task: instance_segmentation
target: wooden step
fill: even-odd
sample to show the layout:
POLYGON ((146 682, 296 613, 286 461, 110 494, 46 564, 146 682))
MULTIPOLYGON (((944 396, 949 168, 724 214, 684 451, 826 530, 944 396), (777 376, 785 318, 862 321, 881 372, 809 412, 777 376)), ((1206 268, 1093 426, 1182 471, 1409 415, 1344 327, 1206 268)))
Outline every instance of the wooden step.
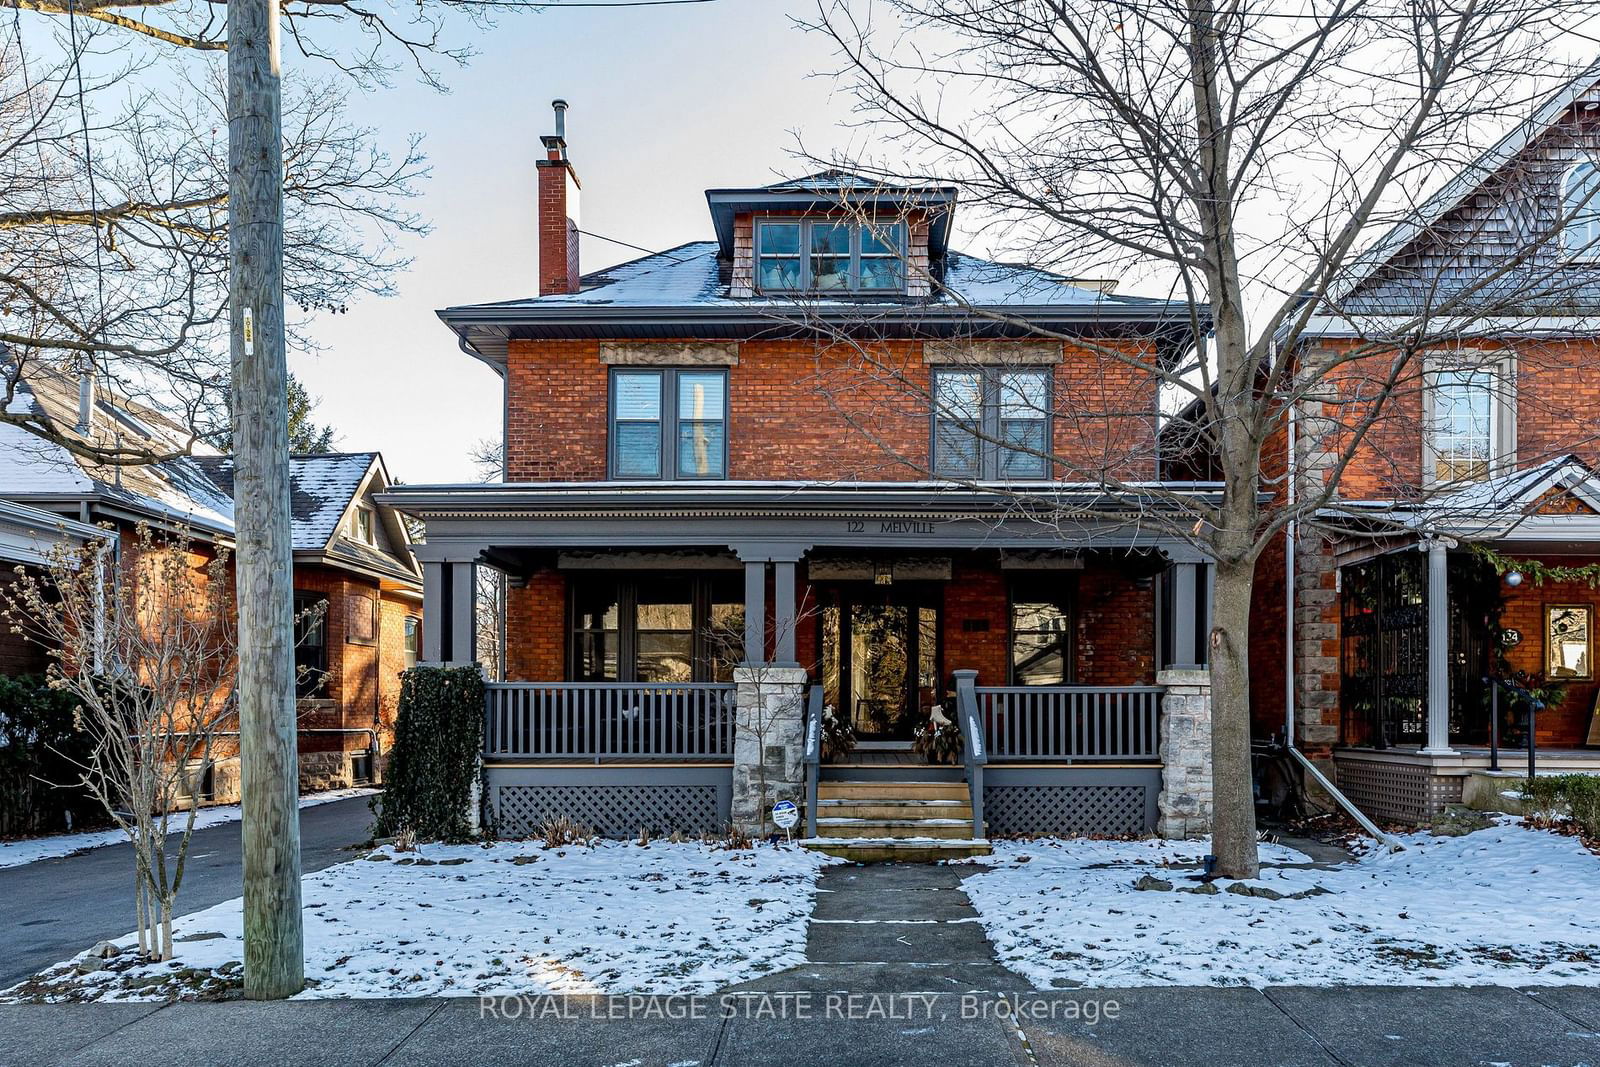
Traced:
POLYGON ((866 819, 913 819, 930 818, 971 820, 972 813, 969 800, 941 799, 894 800, 884 799, 845 798, 841 799, 818 799, 818 818, 835 817, 866 819))
POLYGON ((929 863, 987 855, 992 851, 988 842, 968 840, 907 841, 884 840, 847 842, 814 839, 802 842, 805 847, 857 863, 899 862, 904 863, 929 863))
POLYGON ((910 800, 970 800, 969 786, 963 782, 837 781, 818 781, 818 800, 851 799, 892 802, 910 800))
POLYGON ((970 839, 974 837, 971 819, 859 819, 818 817, 817 822, 817 835, 822 838, 864 838, 905 839, 927 838, 936 839, 970 839))

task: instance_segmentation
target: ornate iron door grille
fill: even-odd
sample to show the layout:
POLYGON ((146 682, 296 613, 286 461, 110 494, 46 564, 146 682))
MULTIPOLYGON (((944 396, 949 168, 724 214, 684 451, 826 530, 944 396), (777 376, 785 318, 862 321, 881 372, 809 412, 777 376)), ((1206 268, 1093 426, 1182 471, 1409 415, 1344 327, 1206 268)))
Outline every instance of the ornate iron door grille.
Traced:
POLYGON ((1425 737, 1425 702, 1427 679, 1427 619, 1425 561, 1420 553, 1407 552, 1383 556, 1341 569, 1341 685, 1342 739, 1345 744, 1385 748, 1395 744, 1421 744, 1425 737))

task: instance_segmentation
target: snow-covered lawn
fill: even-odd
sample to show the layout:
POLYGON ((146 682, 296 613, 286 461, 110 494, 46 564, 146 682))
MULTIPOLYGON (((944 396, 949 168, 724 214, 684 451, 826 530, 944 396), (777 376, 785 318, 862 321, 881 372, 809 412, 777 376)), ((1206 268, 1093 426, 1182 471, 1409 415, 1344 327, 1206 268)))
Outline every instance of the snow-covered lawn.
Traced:
MULTIPOLYGON (((538 842, 422 847, 420 852, 398 854, 387 848, 308 876, 303 881, 307 978, 316 981, 303 998, 534 994, 705 993, 802 962, 817 873, 831 858, 797 848, 718 849, 702 844, 658 841, 645 846, 617 841, 547 850, 538 842)), ((243 949, 240 901, 236 899, 183 918, 175 924, 175 961, 132 965, 130 953, 82 976, 69 960, 0 998, 163 999, 174 995, 219 994, 236 981, 243 949)))
MULTIPOLYGON (((1375 850, 1334 869, 1270 868, 1253 884, 1287 895, 1319 888, 1327 892, 1294 900, 1237 895, 1221 880, 1216 895, 1189 894, 1206 842, 1045 841, 996 843, 993 856, 973 861, 986 867, 963 883, 1002 962, 1041 988, 1068 986, 1335 984, 1429 985, 1496 984, 1600 984, 1600 860, 1574 838, 1524 828, 1510 820, 1462 837, 1404 836, 1405 852, 1375 850), (1133 888, 1144 874, 1172 883, 1172 891, 1133 888)), ((1307 858, 1281 846, 1262 846, 1266 863, 1300 862, 1307 858)))
MULTIPOLYGON (((0 841, 0 868, 13 867, 45 859, 56 858, 87 850, 127 842, 127 836, 119 829, 60 834, 13 841, 0 841)), ((202 809, 195 815, 195 830, 237 821, 242 817, 239 805, 220 805, 202 809)), ((299 807, 304 808, 357 797, 373 795, 380 790, 369 788, 355 788, 310 794, 300 798, 299 807)), ((181 815, 174 815, 172 824, 175 829, 182 829, 181 815)))

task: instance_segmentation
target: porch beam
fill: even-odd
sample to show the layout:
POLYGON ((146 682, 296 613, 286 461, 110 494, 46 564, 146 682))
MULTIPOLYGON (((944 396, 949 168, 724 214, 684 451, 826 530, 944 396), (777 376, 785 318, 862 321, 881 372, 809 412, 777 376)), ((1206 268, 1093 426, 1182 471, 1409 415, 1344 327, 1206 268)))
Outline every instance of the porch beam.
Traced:
POLYGON ((1427 563, 1427 744, 1421 751, 1426 754, 1441 755, 1455 754, 1449 745, 1449 649, 1448 540, 1435 537, 1426 541, 1427 563))

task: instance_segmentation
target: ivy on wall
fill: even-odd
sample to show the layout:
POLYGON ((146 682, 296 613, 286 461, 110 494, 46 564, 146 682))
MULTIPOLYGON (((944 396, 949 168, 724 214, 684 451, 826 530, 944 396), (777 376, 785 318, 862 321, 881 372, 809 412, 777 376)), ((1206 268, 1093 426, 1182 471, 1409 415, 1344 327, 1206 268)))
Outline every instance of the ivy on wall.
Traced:
POLYGON ((1600 588, 1600 563, 1578 566, 1550 565, 1534 559, 1515 559, 1502 555, 1486 545, 1475 543, 1469 546, 1474 554, 1494 569, 1496 575, 1501 576, 1513 571, 1519 572, 1535 586, 1547 583, 1583 582, 1591 588, 1600 588))
POLYGON ((403 672, 394 743, 385 772, 385 782, 375 830, 376 836, 387 837, 402 831, 412 831, 420 840, 467 841, 474 837, 468 818, 481 750, 485 692, 482 675, 476 666, 459 667, 414 667, 403 672))

